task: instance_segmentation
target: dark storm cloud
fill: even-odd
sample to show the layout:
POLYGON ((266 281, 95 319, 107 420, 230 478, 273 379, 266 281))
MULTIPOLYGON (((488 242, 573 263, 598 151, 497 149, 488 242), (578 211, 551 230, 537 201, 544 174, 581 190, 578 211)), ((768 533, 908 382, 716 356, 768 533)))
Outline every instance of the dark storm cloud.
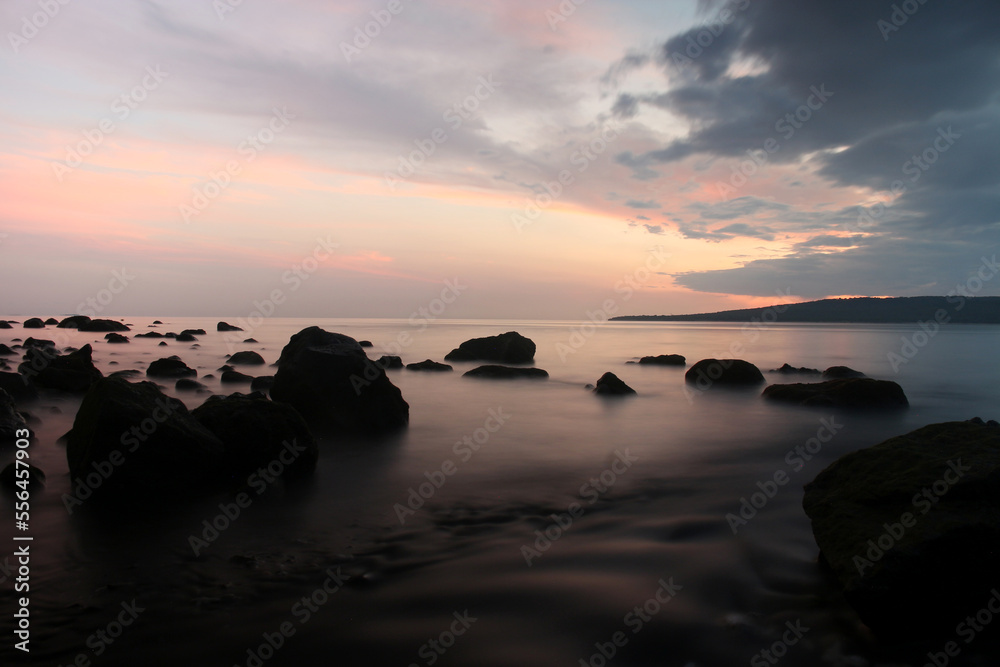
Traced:
MULTIPOLYGON (((834 254, 813 253, 753 262, 741 268, 680 275, 677 281, 694 289, 745 294, 773 294, 772 278, 801 285, 799 295, 899 293, 943 288, 963 272, 969 257, 983 250, 995 250, 1000 236, 1000 47, 1000 13, 994 1, 946 2, 911 0, 907 2, 756 0, 734 15, 710 40, 699 26, 665 41, 655 55, 671 82, 664 92, 635 94, 623 89, 614 109, 639 120, 643 106, 662 108, 689 121, 690 133, 647 152, 622 152, 615 158, 641 180, 656 178, 657 166, 693 156, 736 157, 774 137, 781 146, 769 159, 776 163, 802 162, 833 187, 868 187, 889 207, 865 218, 865 201, 832 217, 824 229, 868 233, 871 242, 834 254)), ((726 230, 690 225, 680 231, 690 238, 726 239, 726 230)), ((802 211, 803 226, 788 231, 823 230, 812 211, 802 211)), ((793 222, 795 211, 785 211, 781 218, 793 222)))

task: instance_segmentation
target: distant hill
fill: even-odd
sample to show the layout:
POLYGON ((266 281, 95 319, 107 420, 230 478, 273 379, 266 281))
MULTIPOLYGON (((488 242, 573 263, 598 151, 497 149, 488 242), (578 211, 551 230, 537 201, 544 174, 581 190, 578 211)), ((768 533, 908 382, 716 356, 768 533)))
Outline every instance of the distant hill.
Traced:
POLYGON ((938 310, 944 310, 948 319, 941 315, 941 322, 961 323, 1000 324, 1000 297, 965 297, 957 295, 946 297, 930 296, 885 298, 865 297, 841 299, 827 299, 796 304, 776 305, 767 307, 685 315, 642 315, 613 317, 612 321, 676 322, 735 322, 766 321, 817 323, 913 323, 935 319, 938 310))

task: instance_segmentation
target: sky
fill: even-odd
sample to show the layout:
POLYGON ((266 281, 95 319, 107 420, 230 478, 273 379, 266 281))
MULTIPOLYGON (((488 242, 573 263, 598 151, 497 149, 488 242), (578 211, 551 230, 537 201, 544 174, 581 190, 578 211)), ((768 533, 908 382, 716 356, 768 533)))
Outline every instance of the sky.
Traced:
MULTIPOLYGON (((1000 221, 1000 10, 993 1, 736 0, 732 2, 569 0, 177 0, 5 0, 0 12, 0 311, 12 314, 86 314, 248 316, 272 303, 273 314, 288 317, 404 317, 436 303, 443 318, 591 320, 605 314, 681 314, 844 296, 945 295, 968 282, 997 251, 1000 221)), ((978 295, 1000 295, 1000 280, 974 282, 978 295)))

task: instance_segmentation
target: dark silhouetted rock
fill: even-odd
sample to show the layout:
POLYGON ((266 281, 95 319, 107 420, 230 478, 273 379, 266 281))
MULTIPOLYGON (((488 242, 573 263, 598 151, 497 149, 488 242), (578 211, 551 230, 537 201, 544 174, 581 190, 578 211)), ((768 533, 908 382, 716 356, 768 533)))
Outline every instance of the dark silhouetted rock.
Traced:
POLYGON ((217 331, 222 332, 243 331, 242 327, 231 325, 224 321, 220 321, 217 325, 217 331))
POLYGON ((164 341, 162 341, 158 343, 158 346, 165 346, 169 345, 164 341))
POLYGON ((36 329, 45 328, 45 324, 43 320, 39 318, 35 317, 27 320, 23 323, 22 327, 25 328, 36 329))
POLYGON ((205 385, 195 380, 188 378, 180 378, 175 383, 175 390, 180 391, 200 391, 208 389, 205 385))
POLYGON ((55 348, 55 344, 54 341, 46 339, 38 339, 31 337, 22 342, 22 348, 55 348))
POLYGON ((536 348, 534 342, 516 332, 508 332, 499 335, 468 340, 445 356, 445 360, 462 362, 469 361, 490 361, 508 364, 532 363, 536 348))
POLYGON ((221 382, 227 384, 246 383, 248 384, 253 382, 253 377, 234 370, 227 370, 222 372, 220 380, 221 382))
POLYGON ((243 339, 243 343, 251 343, 255 344, 259 342, 255 339, 251 337, 244 340, 243 339))
POLYGON ((957 623, 984 607, 1000 583, 997 555, 1000 549, 1000 429, 969 421, 934 424, 841 457, 806 485, 803 506, 810 519, 823 562, 832 570, 845 596, 866 625, 882 637, 913 640, 953 638, 957 623))
POLYGON ((463 377, 474 377, 494 379, 513 379, 517 378, 544 379, 548 378, 548 372, 538 368, 512 367, 497 365, 484 365, 471 370, 464 373, 463 377))
POLYGON ((216 369, 219 372, 231 371, 236 370, 232 366, 228 364, 224 364, 224 365, 216 369))
POLYGON ((613 373, 607 372, 599 378, 594 389, 595 394, 611 396, 636 395, 635 390, 630 387, 613 373))
POLYGON ((766 387, 762 394, 764 398, 803 406, 851 408, 856 409, 887 409, 904 408, 908 406, 908 401, 900 385, 892 381, 876 380, 868 378, 849 378, 816 383, 776 384, 766 387))
POLYGON ((4 389, 0 387, 0 446, 5 447, 15 441, 17 437, 16 432, 21 429, 27 429, 27 423, 21 414, 17 411, 14 397, 4 389))
POLYGON ((10 323, 4 320, 0 320, 0 329, 11 329, 12 327, 10 323))
POLYGON ((363 340, 358 343, 362 348, 369 348, 373 347, 373 343, 367 340, 363 340))
POLYGON ((158 320, 154 320, 153 324, 156 325, 162 325, 163 323, 162 321, 158 320))
POLYGON ((128 343, 130 342, 129 338, 121 334, 112 332, 107 334, 106 334, 105 338, 108 343, 117 344, 128 343))
POLYGON ((78 330, 85 332, 126 332, 131 330, 125 323, 107 319, 94 319, 86 322, 82 322, 77 326, 78 330))
POLYGON ((705 390, 715 386, 751 386, 761 384, 765 382, 764 376, 756 366, 746 361, 737 359, 702 359, 689 368, 685 374, 685 381, 690 384, 694 384, 699 390, 705 390))
POLYGON ((207 335, 206 330, 199 328, 197 329, 186 329, 182 331, 180 335, 186 334, 194 336, 202 336, 207 335))
POLYGON ((637 363, 643 365, 656 365, 679 366, 686 366, 686 360, 684 356, 675 354, 665 354, 667 355, 649 356, 642 357, 637 363))
POLYGON ((30 401, 38 398, 39 394, 36 388, 30 384, 26 378, 18 373, 10 372, 0 372, 0 388, 9 394, 18 402, 30 401))
POLYGON ((392 355, 384 355, 374 362, 385 370, 398 369, 402 369, 404 366, 401 357, 392 355))
POLYGON ((272 399, 289 403, 299 411, 307 421, 338 430, 372 432, 396 430, 408 425, 409 407, 398 388, 392 384, 381 367, 367 357, 364 351, 353 338, 340 334, 328 332, 316 326, 304 329, 292 337, 281 353, 271 392, 272 399))
POLYGON ((15 356, 17 353, 7 345, 0 343, 0 356, 15 356))
POLYGON ((254 378, 251 384, 251 391, 257 391, 269 394, 272 387, 273 386, 274 376, 259 376, 254 378))
POLYGON ((254 351, 241 351, 233 354, 228 360, 230 364, 243 365, 264 365, 266 362, 260 354, 254 351))
POLYGON ((155 503, 192 497, 206 491, 224 488, 226 480, 223 474, 224 446, 218 438, 195 420, 181 401, 164 395, 152 382, 131 383, 121 378, 106 378, 97 382, 85 396, 66 439, 66 452, 73 484, 73 497, 64 501, 70 510, 85 500, 80 481, 96 475, 104 480, 98 485, 90 484, 94 498, 112 496, 122 497, 130 502, 155 503), (97 471, 102 468, 111 472, 104 476, 97 471))
POLYGON ((823 371, 822 376, 829 379, 857 378, 861 378, 865 377, 865 374, 861 372, 845 366, 832 366, 823 371))
POLYGON ((57 328, 70 328, 77 329, 81 324, 85 324, 91 321, 90 316, 80 315, 73 315, 65 318, 58 323, 57 328))
POLYGON ((817 369, 802 367, 796 368, 785 362, 781 367, 774 369, 768 372, 787 374, 819 374, 822 372, 817 369))
POLYGON ((406 365, 406 369, 416 371, 452 371, 453 367, 450 365, 437 362, 428 359, 422 362, 411 363, 406 365))
POLYGON ((10 462, 0 473, 0 487, 6 492, 13 495, 20 491, 27 490, 29 494, 41 492, 45 486, 46 474, 39 468, 31 464, 18 468, 15 462, 10 462))
POLYGON ((153 339, 163 338, 164 334, 154 331, 144 332, 146 333, 135 334, 135 338, 155 338, 153 339))
POLYGON ((269 401, 260 394, 246 395, 236 393, 227 397, 213 396, 193 411, 192 415, 223 442, 225 448, 226 466, 236 486, 248 486, 262 492, 264 484, 269 484, 265 476, 257 473, 258 469, 266 469, 268 478, 298 479, 312 475, 318 456, 318 447, 304 420, 291 405, 269 401))
POLYGON ((50 348, 32 348, 27 350, 24 361, 18 368, 19 372, 37 387, 75 393, 85 392, 104 375, 92 364, 92 346, 88 344, 78 350, 59 356, 50 348))
POLYGON ((60 322, 56 319, 51 317, 47 319, 46 319, 44 323, 46 326, 51 325, 56 325, 56 327, 59 323, 60 322))
POLYGON ((178 342, 194 342, 198 340, 193 334, 185 332, 181 332, 183 333, 176 335, 175 340, 178 342))
POLYGON ((147 376, 151 377, 166 378, 178 378, 193 377, 197 376, 197 371, 189 367, 177 356, 172 356, 167 358, 162 358, 152 362, 146 372, 147 376))

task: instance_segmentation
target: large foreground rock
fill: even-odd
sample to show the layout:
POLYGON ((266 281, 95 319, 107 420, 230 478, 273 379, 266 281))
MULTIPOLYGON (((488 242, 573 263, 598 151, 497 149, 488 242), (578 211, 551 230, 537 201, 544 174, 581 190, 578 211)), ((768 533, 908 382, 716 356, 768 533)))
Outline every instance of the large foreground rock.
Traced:
POLYGON ((0 388, 9 393, 15 401, 22 402, 37 399, 39 395, 37 389, 29 383, 25 377, 17 373, 5 372, 0 372, 0 388))
POLYGON ((17 431, 28 428, 23 416, 17 411, 14 398, 6 391, 0 387, 0 447, 13 444, 17 437, 17 431))
POLYGON ((84 393, 104 375, 93 365, 91 344, 87 344, 78 350, 64 355, 57 355, 51 347, 26 349, 25 360, 18 368, 19 372, 37 387, 75 393, 84 393))
POLYGON ((76 500, 84 501, 80 480, 93 490, 93 496, 116 496, 145 504, 189 497, 224 486, 224 447, 222 442, 194 418, 181 401, 164 395, 152 382, 131 383, 121 378, 106 378, 97 382, 85 396, 67 438, 67 456, 76 500))
POLYGON ((957 624, 985 607, 1000 580, 997 556, 1000 551, 1000 427, 970 421, 934 424, 839 458, 806 486, 803 504, 825 563, 830 566, 846 597, 864 622, 878 634, 888 637, 923 639, 935 636, 954 639, 957 624))
POLYGON ((536 347, 534 342, 516 332, 507 332, 499 335, 473 339, 464 342, 445 357, 445 361, 490 361, 507 364, 524 364, 533 362, 536 347))
POLYGON ((364 432, 392 431, 408 425, 409 408, 400 391, 387 377, 383 368, 369 359, 355 339, 313 326, 294 334, 282 351, 270 393, 274 400, 288 403, 297 409, 308 422, 337 430, 364 432))
POLYGON ((699 390, 704 390, 714 386, 751 386, 761 384, 765 382, 764 376, 754 364, 743 360, 735 359, 703 359, 692 365, 685 374, 685 381, 690 384, 694 384, 699 390))
POLYGON ((233 485, 257 487, 268 482, 265 476, 250 477, 260 469, 268 469, 268 475, 274 477, 280 476, 287 480, 305 477, 313 472, 318 456, 318 447, 304 420, 294 408, 287 404, 272 402, 259 394, 246 395, 237 393, 227 397, 213 396, 191 413, 198 421, 221 440, 225 448, 226 468, 233 485))
POLYGON ((887 409, 904 408, 908 406, 908 400, 902 388, 896 382, 866 378, 848 378, 815 383, 777 384, 766 387, 762 395, 766 399, 813 407, 833 407, 859 409, 887 409))

